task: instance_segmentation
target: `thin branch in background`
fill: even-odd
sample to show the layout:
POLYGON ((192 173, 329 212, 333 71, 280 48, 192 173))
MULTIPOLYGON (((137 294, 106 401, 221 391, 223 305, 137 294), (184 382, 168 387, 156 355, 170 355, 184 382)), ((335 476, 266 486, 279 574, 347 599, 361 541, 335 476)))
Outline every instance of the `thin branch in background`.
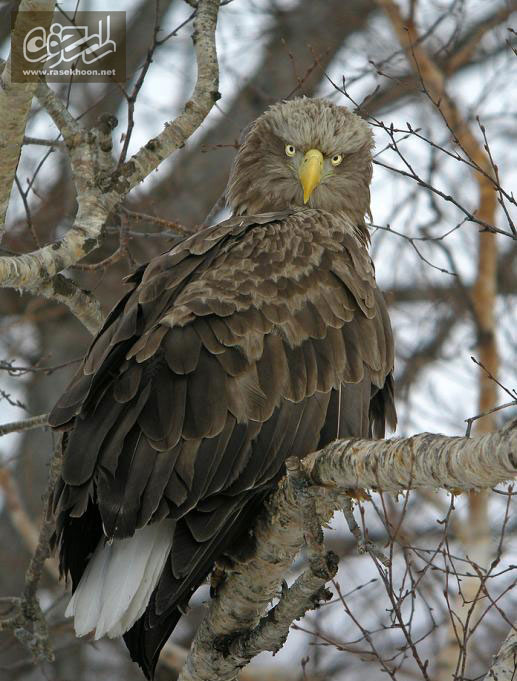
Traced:
POLYGON ((48 414, 42 414, 24 420, 1 424, 0 425, 0 437, 4 435, 16 432, 23 432, 37 428, 46 427, 48 423, 48 414))
POLYGON ((468 418, 464 420, 468 425, 465 433, 466 437, 470 437, 471 431, 472 426, 474 422, 488 415, 504 409, 508 408, 512 406, 517 406, 517 400, 513 400, 513 401, 494 407, 491 409, 482 413, 468 418))
POLYGON ((492 373, 486 368, 482 362, 478 361, 475 357, 471 356, 471 360, 483 370, 486 374, 488 378, 496 384, 513 399, 517 399, 517 389, 509 389, 502 384, 498 379, 494 377, 492 373))
POLYGON ((163 37, 159 39, 155 39, 157 45, 159 46, 163 44, 168 41, 172 37, 176 37, 178 33, 181 29, 187 25, 195 18, 196 14, 196 10, 194 10, 189 16, 174 29, 163 37))
MULTIPOLYGON (((384 130, 391 136, 390 148, 396 151, 407 169, 397 168, 377 159, 372 160, 374 164, 383 167, 392 172, 413 180, 421 187, 425 188, 445 201, 453 204, 463 213, 469 222, 477 223, 486 231, 504 235, 513 239, 517 239, 516 235, 510 225, 510 231, 499 228, 494 224, 480 218, 475 211, 470 210, 453 196, 444 192, 437 187, 427 182, 418 174, 398 148, 398 144, 393 136, 393 132, 403 132, 385 124, 371 115, 367 117, 371 124, 384 130)), ((467 155, 473 168, 482 175, 497 189, 494 179, 489 171, 473 159, 473 155, 467 155)), ((359 105, 347 91, 344 76, 342 87, 338 86, 327 74, 327 79, 336 90, 344 95, 356 108, 356 112, 359 112, 359 105)), ((423 85, 424 90, 428 95, 433 105, 437 107, 444 119, 448 128, 454 136, 453 131, 439 106, 441 102, 435 101, 423 85)), ((511 202, 515 204, 515 199, 512 195, 505 192, 511 202)), ((459 115, 454 108, 454 116, 459 115)), ((377 0, 381 3, 388 0, 377 0)), ((430 143, 432 147, 437 145, 430 143)))
POLYGON ((65 362, 49 367, 32 366, 32 367, 14 365, 12 361, 0 360, 0 371, 4 371, 8 373, 8 375, 15 376, 21 376, 30 373, 42 373, 46 375, 50 375, 54 372, 80 362, 83 358, 76 358, 76 359, 65 362))
POLYGON ((155 1, 155 15, 152 41, 145 60, 142 66, 138 77, 130 93, 127 93, 125 89, 121 88, 127 104, 127 129, 123 136, 123 145, 119 157, 117 165, 117 171, 125 161, 134 127, 134 113, 136 101, 140 91, 143 85, 147 74, 153 60, 154 53, 158 46, 157 37, 159 30, 159 0, 155 1))
POLYGON ((35 663, 38 664, 44 661, 53 661, 54 657, 48 631, 48 626, 37 597, 37 588, 41 578, 45 562, 50 555, 50 547, 49 542, 53 527, 53 522, 47 511, 47 505, 52 491, 56 483, 61 470, 62 449, 60 437, 50 462, 48 486, 44 495, 41 527, 37 544, 28 566, 25 577, 25 584, 22 596, 18 598, 8 598, 0 599, 0 603, 5 603, 8 607, 7 613, 0 619, 0 631, 10 630, 22 644, 28 648, 35 663))
POLYGON ((174 221, 169 220, 148 214, 136 211, 123 207, 122 210, 125 214, 136 222, 143 222, 141 221, 149 222, 163 226, 175 233, 188 236, 192 235, 200 227, 196 226, 190 227, 174 221))
MULTIPOLYGON (((415 244, 415 241, 421 240, 426 241, 430 240, 426 237, 412 237, 391 228, 389 224, 385 226, 370 224, 369 226, 375 229, 382 230, 392 233, 408 241, 420 259, 427 265, 443 274, 447 274, 452 276, 456 276, 456 273, 440 267, 430 262, 422 253, 415 244)), ((457 225, 454 230, 460 227, 457 225)))
POLYGON ((27 197, 30 187, 26 190, 23 189, 20 182, 17 174, 15 174, 15 183, 17 188, 24 207, 26 218, 28 228, 31 234, 36 247, 39 248, 41 245, 33 224, 31 212, 27 197))
MULTIPOLYGON (((284 99, 289 99, 302 90, 303 86, 315 69, 321 66, 321 60, 325 58, 330 51, 330 48, 326 50, 323 54, 316 56, 311 45, 309 48, 313 57, 313 62, 307 68, 304 74, 300 77, 297 73, 296 64, 293 53, 288 49, 287 50, 289 60, 292 66, 294 78, 296 82, 296 86, 285 95, 284 99)), ((282 44, 286 46, 286 42, 282 39, 282 44)))
MULTIPOLYGON (((29 516, 24 506, 19 489, 8 468, 0 468, 0 488, 3 493, 3 500, 6 506, 7 512, 12 524, 22 539, 28 551, 32 554, 37 550, 39 539, 39 531, 29 516)), ((59 571, 55 560, 51 559, 45 563, 45 569, 55 580, 59 580, 59 571)))
POLYGON ((0 388, 0 402, 3 398, 11 406, 20 408, 28 412, 27 406, 23 402, 18 399, 13 399, 10 394, 6 391, 0 388))

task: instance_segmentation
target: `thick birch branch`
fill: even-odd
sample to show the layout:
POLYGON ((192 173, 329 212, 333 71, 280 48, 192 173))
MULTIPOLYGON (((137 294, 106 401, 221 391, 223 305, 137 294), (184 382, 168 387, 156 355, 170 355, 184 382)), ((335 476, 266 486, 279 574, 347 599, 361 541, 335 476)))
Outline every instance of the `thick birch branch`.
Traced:
POLYGON ((103 314, 98 301, 91 293, 81 290, 70 280, 58 273, 71 265, 98 246, 102 227, 114 203, 101 193, 96 182, 95 151, 91 143, 91 137, 77 123, 51 89, 41 82, 36 89, 36 95, 53 119, 62 134, 69 153, 77 195, 78 213, 73 226, 62 239, 28 254, 0 258, 0 285, 14 287, 38 294, 65 304, 93 335, 98 331, 103 321, 103 314))
POLYGON ((96 183, 95 155, 88 135, 72 117, 58 98, 49 87, 40 82, 37 91, 38 99, 47 110, 62 134, 69 153, 77 196, 78 212, 73 226, 62 239, 28 254, 0 258, 0 282, 3 286, 14 287, 35 293, 39 292, 41 284, 78 261, 98 246, 102 227, 110 211, 115 205, 113 198, 102 194, 96 183))
MULTIPOLYGON (((17 83, 12 81, 12 52, 4 66, 0 81, 0 229, 0 241, 3 234, 6 213, 24 138, 26 124, 37 83, 29 82, 17 83)), ((55 5, 55 0, 22 0, 18 8, 18 12, 33 11, 43 11, 52 12, 55 5)), ((49 13, 46 29, 48 29, 52 17, 49 13)), ((16 22, 21 20, 19 15, 16 22)))
POLYGON ((321 588, 331 572, 331 557, 314 548, 314 540, 308 543, 313 552, 311 570, 319 563, 319 582, 311 582, 311 572, 304 573, 290 590, 283 590, 279 604, 264 617, 269 600, 279 595, 280 584, 307 538, 318 538, 314 524, 327 522, 333 510, 341 507, 347 490, 362 488, 394 493, 417 488, 460 490, 486 489, 517 476, 517 420, 499 431, 475 438, 441 436, 426 433, 398 440, 340 440, 303 459, 300 470, 291 471, 268 500, 254 527, 255 546, 251 557, 238 560, 218 593, 198 630, 179 681, 233 681, 244 664, 261 651, 279 648, 285 639, 291 621, 310 608, 323 595, 321 588), (311 584, 302 597, 294 595, 301 584, 311 584), (270 622, 275 625, 276 647, 271 646, 270 622), (310 599, 306 595, 314 588, 310 599))
POLYGON ((100 303, 94 295, 89 291, 84 290, 79 287, 70 279, 60 274, 58 274, 47 282, 42 282, 39 286, 38 293, 48 298, 67 306, 70 310, 92 335, 95 335, 100 329, 104 321, 105 316, 102 310, 100 303))
MULTIPOLYGON (((322 600, 329 599, 323 585, 337 573, 336 555, 324 553, 320 521, 315 511, 315 502, 307 478, 299 465, 289 466, 289 475, 282 480, 277 490, 267 501, 254 526, 254 542, 253 555, 236 561, 235 569, 218 590, 218 597, 211 601, 208 613, 198 629, 179 681, 232 681, 243 666, 263 650, 278 651, 286 640, 291 623, 322 600), (307 537, 311 557, 310 568, 300 576, 289 590, 279 588, 295 556, 303 546, 307 537), (281 601, 262 618, 269 602, 281 594, 281 601)), ((327 521, 336 506, 325 498, 325 509, 321 512, 327 521)))
POLYGON ((517 473, 517 422, 514 421, 503 429, 474 438, 445 436, 425 433, 402 439, 369 441, 361 440, 336 441, 320 451, 305 458, 303 463, 313 484, 334 487, 339 489, 364 488, 394 493, 425 487, 465 491, 487 489, 513 478, 517 473))

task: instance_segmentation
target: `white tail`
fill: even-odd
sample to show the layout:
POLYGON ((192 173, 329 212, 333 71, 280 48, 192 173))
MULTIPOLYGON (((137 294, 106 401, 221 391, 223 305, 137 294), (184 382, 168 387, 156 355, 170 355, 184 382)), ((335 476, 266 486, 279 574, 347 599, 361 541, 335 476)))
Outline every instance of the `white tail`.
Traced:
POLYGON ((86 568, 65 612, 65 617, 73 616, 76 635, 81 636, 95 630, 95 641, 105 635, 111 638, 120 636, 128 630, 144 612, 160 577, 171 548, 174 531, 174 521, 164 520, 137 530, 132 537, 105 544, 103 540, 99 543, 86 568))

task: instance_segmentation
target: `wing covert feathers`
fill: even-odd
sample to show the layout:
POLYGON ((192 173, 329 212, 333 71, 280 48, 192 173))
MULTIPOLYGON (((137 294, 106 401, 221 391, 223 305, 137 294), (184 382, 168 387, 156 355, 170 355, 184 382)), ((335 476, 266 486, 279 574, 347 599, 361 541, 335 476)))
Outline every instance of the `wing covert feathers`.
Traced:
POLYGON ((233 218, 189 237, 129 277, 132 288, 112 311, 72 382, 51 413, 48 423, 67 430, 62 478, 52 499, 57 520, 54 542, 60 546, 62 571, 72 570, 75 592, 68 610, 74 613, 78 635, 95 629, 96 636, 125 634, 127 645, 148 676, 152 675, 160 648, 179 617, 177 608, 189 599, 229 540, 245 528, 246 510, 259 503, 282 473, 284 460, 292 454, 302 456, 338 436, 383 434, 385 422, 395 424, 392 381, 393 343, 387 311, 365 245, 352 226, 338 216, 309 208, 300 211, 233 218), (79 552, 80 560, 71 557, 74 533, 88 526, 90 544, 97 547, 91 559, 79 552), (126 600, 117 600, 109 589, 121 579, 126 600), (90 596, 94 585, 101 586, 102 596, 90 596), (127 573, 124 563, 134 565, 127 573))

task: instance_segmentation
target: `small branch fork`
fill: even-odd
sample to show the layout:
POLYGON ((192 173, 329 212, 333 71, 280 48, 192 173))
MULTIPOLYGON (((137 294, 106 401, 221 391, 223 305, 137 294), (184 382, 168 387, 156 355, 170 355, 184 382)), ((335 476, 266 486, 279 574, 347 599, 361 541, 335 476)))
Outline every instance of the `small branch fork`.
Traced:
POLYGON ((355 538, 359 554, 368 553, 386 567, 390 566, 390 560, 371 541, 364 537, 359 526, 356 521, 353 512, 353 503, 351 498, 347 497, 344 501, 343 508, 343 513, 350 531, 355 538))

